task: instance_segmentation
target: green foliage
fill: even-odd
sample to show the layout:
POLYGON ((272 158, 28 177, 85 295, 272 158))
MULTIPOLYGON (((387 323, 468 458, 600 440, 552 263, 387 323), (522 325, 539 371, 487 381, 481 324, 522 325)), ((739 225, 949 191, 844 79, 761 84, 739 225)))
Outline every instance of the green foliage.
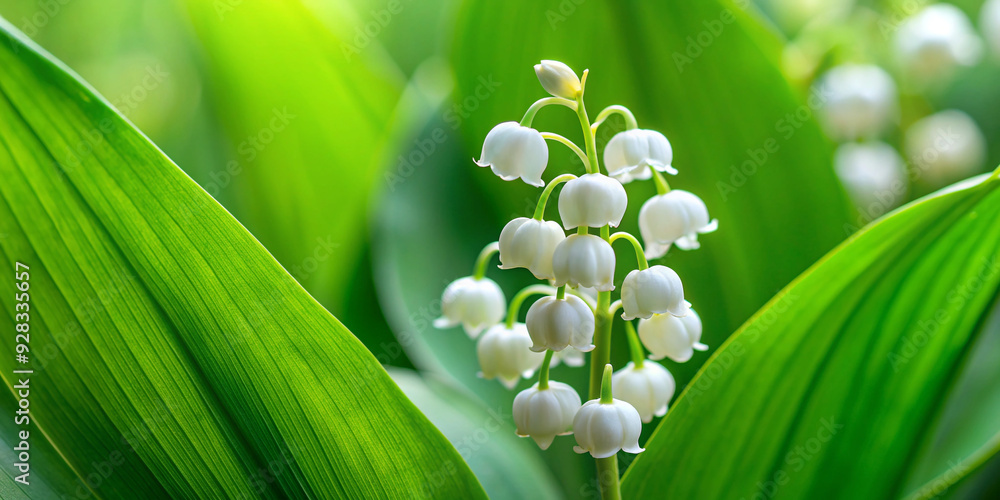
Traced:
MULTIPOLYGON (((13 277, 15 260, 30 265, 31 383, 32 440, 39 453, 31 495, 91 490, 106 498, 220 497, 313 498, 485 497, 483 490, 458 453, 403 394, 360 342, 297 284, 240 224, 85 84, 3 21, 0 36, 0 179, 0 273, 13 277)), ((14 331, 14 295, 1 296, 0 329, 14 331)), ((17 384, 14 356, 4 356, 0 362, 8 389, 17 384)), ((15 399, 4 397, 3 413, 13 415, 15 399)), ((0 481, 5 498, 14 485, 6 474, 0 481)), ((13 334, 4 338, 5 352, 13 352, 13 334)), ((6 447, 13 448, 13 433, 3 432, 6 447)))
POLYGON ((962 380, 974 370, 983 370, 981 348, 994 354, 985 371, 995 373, 995 336, 983 334, 997 325, 986 321, 1000 291, 1000 226, 1000 180, 978 178, 909 205, 858 234, 822 260, 775 297, 713 355, 674 406, 625 475, 622 492, 628 497, 732 498, 761 494, 769 498, 896 498, 909 495, 924 498, 938 494, 995 452, 996 445, 985 440, 997 434, 996 418, 972 418, 996 413, 996 388, 971 388, 962 380), (985 401, 964 401, 974 389, 985 401), (704 480, 708 469, 725 481, 704 480), (948 444, 941 446, 939 438, 950 434, 948 444))

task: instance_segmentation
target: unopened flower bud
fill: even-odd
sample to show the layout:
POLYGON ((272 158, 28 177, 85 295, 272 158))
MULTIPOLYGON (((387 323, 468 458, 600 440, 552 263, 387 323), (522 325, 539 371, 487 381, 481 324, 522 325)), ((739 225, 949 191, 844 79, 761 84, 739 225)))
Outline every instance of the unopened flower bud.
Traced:
POLYGON ((471 338, 475 339, 483 329, 496 324, 504 317, 506 310, 506 301, 502 290, 495 282, 488 278, 475 279, 474 277, 464 277, 453 282, 446 287, 442 296, 442 317, 435 319, 433 324, 437 328, 447 328, 462 324, 465 331, 471 338))
POLYGON ((553 272, 555 276, 555 286, 561 286, 567 284, 574 288, 585 287, 592 287, 600 291, 610 291, 614 289, 615 254, 609 243, 598 236, 590 235, 573 234, 568 237, 557 246, 553 254, 553 272))
POLYGON ((624 188, 619 181, 599 173, 592 173, 581 176, 566 183, 559 196, 558 207, 563 226, 567 229, 571 229, 581 226, 593 227, 597 228, 607 225, 617 227, 621 221, 627 208, 628 197, 624 188))
POLYGON ((512 121, 499 124, 490 131, 485 139, 481 157, 475 162, 482 167, 489 166, 496 175, 508 181, 520 178, 528 184, 540 187, 544 185, 541 176, 546 167, 548 158, 548 148, 541 134, 536 130, 512 121))
POLYGON ((567 294, 563 300, 553 296, 543 297, 532 304, 527 313, 526 326, 533 342, 531 351, 542 352, 549 350, 560 352, 570 346, 582 352, 586 352, 594 349, 593 340, 595 321, 594 314, 583 300, 575 296, 567 294))
POLYGON ((577 99, 581 90, 581 81, 574 71, 564 63, 558 61, 548 60, 542 60, 540 64, 536 64, 534 68, 539 81, 544 89, 554 96, 561 97, 572 100, 577 99))
POLYGON ((504 227, 499 238, 501 269, 524 268, 530 270, 537 279, 554 279, 552 268, 552 256, 557 245, 565 239, 565 233, 559 224, 553 221, 541 221, 525 217, 521 217, 512 220, 504 227))
POLYGON ((548 381, 548 388, 539 390, 538 383, 520 392, 514 399, 512 412, 518 435, 522 437, 531 437, 543 451, 548 448, 556 435, 565 435, 572 434, 573 419, 581 406, 581 399, 575 390, 569 385, 554 381, 548 381))

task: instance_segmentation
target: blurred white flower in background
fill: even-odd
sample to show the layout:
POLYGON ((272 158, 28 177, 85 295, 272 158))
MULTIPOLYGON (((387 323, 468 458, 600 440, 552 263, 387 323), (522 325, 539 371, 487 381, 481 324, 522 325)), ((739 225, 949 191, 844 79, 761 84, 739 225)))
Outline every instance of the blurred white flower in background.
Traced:
POLYGON ((941 186, 970 176, 979 172, 985 160, 986 152, 986 141, 980 129, 969 115, 959 110, 946 110, 924 118, 914 124, 907 130, 905 138, 905 150, 910 163, 916 171, 915 178, 933 187, 941 186))
POLYGON ((834 158, 835 171, 855 204, 866 209, 874 206, 881 207, 875 212, 879 215, 897 206, 905 199, 908 189, 907 171, 903 160, 894 148, 883 142, 874 141, 863 143, 845 143, 837 149, 834 158))
POLYGON ((989 0, 983 6, 980 15, 980 28, 990 47, 998 58, 1000 58, 1000 0, 989 0))
POLYGON ((825 97, 820 108, 820 117, 829 136, 836 140, 853 140, 861 138, 874 138, 880 135, 891 122, 895 121, 897 110, 897 97, 896 86, 890 75, 881 68, 874 65, 845 64, 833 68, 826 72, 817 83, 818 94, 825 97))
POLYGON ((981 56, 982 44, 969 19, 961 10, 951 4, 934 4, 925 8, 901 24, 895 38, 895 47, 900 61, 906 69, 918 77, 930 79, 946 76, 959 66, 971 66, 978 62, 981 56))

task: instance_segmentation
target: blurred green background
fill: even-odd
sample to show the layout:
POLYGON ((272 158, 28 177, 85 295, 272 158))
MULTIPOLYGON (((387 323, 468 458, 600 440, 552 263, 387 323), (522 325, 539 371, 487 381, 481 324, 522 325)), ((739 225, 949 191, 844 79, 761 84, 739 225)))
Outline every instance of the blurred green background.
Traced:
MULTIPOLYGON (((686 293, 705 322, 703 341, 714 348, 783 286, 876 214, 851 202, 831 168, 835 143, 824 136, 808 100, 814 78, 832 66, 853 60, 881 64, 899 78, 901 121, 884 139, 898 149, 906 126, 935 111, 958 108, 973 117, 987 139, 988 155, 979 172, 1000 163, 1000 56, 987 52, 980 62, 931 87, 912 86, 893 69, 891 41, 879 24, 911 15, 927 2, 829 0, 736 2, 616 2, 596 0, 481 2, 398 0, 255 1, 251 0, 0 0, 0 14, 80 74, 246 226, 305 288, 353 331, 392 373, 419 407, 443 429, 494 496, 525 494, 507 479, 515 472, 535 474, 549 495, 586 496, 592 494, 590 463, 561 442, 546 454, 513 435, 508 409, 515 393, 478 378, 474 343, 458 330, 437 331, 429 323, 439 315, 439 293, 449 281, 470 273, 478 249, 496 238, 508 219, 530 214, 540 191, 520 183, 506 183, 473 164, 487 131, 498 122, 519 119, 529 104, 544 95, 530 67, 540 59, 560 59, 579 71, 590 68, 587 96, 592 118, 603 106, 622 103, 633 110, 641 127, 663 131, 673 144, 678 175, 671 185, 699 194, 721 226, 696 253, 673 252, 662 260, 685 278, 686 293), (478 431, 499 420, 504 431, 480 440, 478 431)), ((534 125, 579 140, 579 126, 566 110, 547 108, 534 125)), ((633 182, 623 228, 637 234, 636 216, 654 186, 633 182)), ((577 158, 556 146, 544 178, 582 169, 577 158)), ((532 281, 527 271, 489 271, 510 295, 532 281)), ((683 364, 666 363, 682 388, 712 351, 683 364)), ((584 387, 585 370, 559 366, 552 377, 584 387)), ((955 2, 974 21, 979 18, 980 0, 955 2)), ((614 118, 598 137, 600 148, 622 124, 614 118)), ((618 283, 635 258, 620 249, 618 283)), ((916 184, 909 191, 910 200, 940 186, 916 184)), ((623 340, 612 357, 617 366, 626 359, 623 340)))

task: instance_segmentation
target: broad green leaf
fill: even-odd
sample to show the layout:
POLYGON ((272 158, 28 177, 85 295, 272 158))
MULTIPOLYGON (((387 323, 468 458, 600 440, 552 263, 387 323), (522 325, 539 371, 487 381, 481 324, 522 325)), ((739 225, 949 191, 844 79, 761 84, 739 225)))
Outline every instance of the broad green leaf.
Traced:
POLYGON ((534 451, 537 447, 531 439, 517 437, 511 421, 511 407, 500 406, 487 407, 460 388, 431 376, 422 377, 414 371, 390 368, 389 373, 402 390, 433 423, 440 429, 463 456, 493 500, 535 498, 555 499, 562 498, 555 479, 539 456, 534 451))
MULTIPOLYGON (((952 406, 970 387, 957 376, 988 350, 995 370, 996 341, 980 343, 986 330, 997 326, 986 321, 1000 290, 1000 179, 979 177, 908 205, 869 227, 818 262, 773 299, 719 349, 682 394, 624 477, 623 494, 634 498, 657 496, 706 499, 763 496, 770 498, 876 498, 925 497, 919 487, 949 474, 959 477, 996 450, 995 444, 982 441, 974 446, 934 429, 937 423, 948 424, 952 406), (921 450, 929 446, 933 452, 958 452, 921 461, 921 450), (725 480, 704 481, 705 471, 725 480)), ((995 434, 999 415, 995 403, 985 400, 960 425, 992 424, 995 434)))
MULTIPOLYGON (((669 179, 672 186, 699 194, 721 226, 718 232, 702 237, 702 248, 695 252, 673 251, 661 262, 677 270, 685 282, 685 293, 705 320, 705 342, 716 347, 771 296, 847 235, 848 207, 830 166, 830 149, 812 117, 812 107, 796 98, 776 65, 782 47, 743 9, 749 2, 615 1, 545 3, 516 0, 504 2, 466 2, 459 16, 459 29, 453 59, 458 82, 457 104, 465 117, 461 122, 469 156, 478 157, 486 134, 496 123, 519 119, 530 104, 545 95, 531 67, 542 59, 562 60, 579 72, 589 68, 586 98, 591 119, 605 106, 621 103, 634 111, 640 127, 661 130, 672 143, 678 176, 669 179), (518 29, 497 30, 497 26, 514 26, 518 29), (489 82, 500 82, 490 94, 489 82)), ((499 209, 500 221, 494 222, 496 235, 507 219, 528 215, 539 192, 521 183, 505 183, 469 162, 465 168, 474 170, 499 209)), ((544 108, 534 125, 563 134, 582 144, 580 127, 573 113, 562 107, 544 108)), ((638 236, 637 221, 640 205, 655 192, 650 182, 628 184, 629 206, 622 227, 638 236)), ((553 142, 547 178, 566 171, 582 173, 582 166, 565 148, 553 142)), ((705 358, 703 354, 685 365, 669 366, 681 384, 686 382, 705 358)), ((599 155, 614 132, 623 128, 617 116, 598 135, 599 155)), ((619 250, 619 281, 634 263, 630 248, 619 250)), ((556 206, 551 206, 548 218, 557 219, 556 206)))
POLYGON ((209 2, 194 0, 185 2, 207 57, 211 94, 231 143, 231 159, 216 170, 202 186, 213 196, 233 199, 240 218, 302 285, 337 314, 343 313, 346 285, 361 256, 369 191, 381 175, 384 136, 402 87, 402 77, 374 40, 355 46, 355 25, 362 22, 346 1, 324 2, 209 2))
MULTIPOLYGON (((87 86, 4 21, 0 25, 0 238, 5 276, 12 280, 12 262, 30 265, 30 363, 18 364, 12 355, 0 359, 5 384, 13 388, 15 367, 31 367, 31 438, 44 451, 46 440, 98 496, 111 498, 216 497, 321 498, 484 497, 483 490, 459 454, 403 394, 360 342, 297 284, 241 225, 87 86)), ((15 296, 2 295, 0 329, 14 330, 15 296)), ((14 353, 14 336, 3 339, 5 353, 14 353)), ((2 399, 4 414, 13 413, 12 398, 2 399)))

